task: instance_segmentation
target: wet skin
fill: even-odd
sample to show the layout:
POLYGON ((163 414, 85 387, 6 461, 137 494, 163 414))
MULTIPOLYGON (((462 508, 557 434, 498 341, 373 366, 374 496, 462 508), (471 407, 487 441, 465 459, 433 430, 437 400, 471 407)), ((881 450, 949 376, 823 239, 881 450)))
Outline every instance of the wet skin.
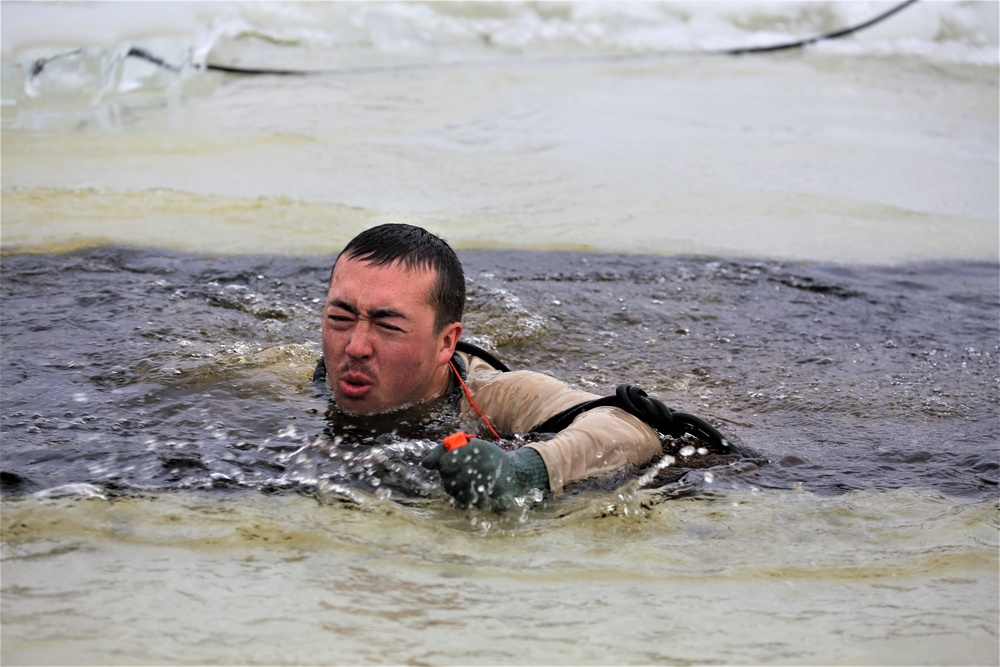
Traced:
POLYGON ((338 407, 361 415, 385 412, 437 397, 448 388, 451 370, 448 364, 462 331, 462 325, 456 321, 435 331, 435 314, 429 300, 436 281, 436 272, 425 269, 410 269, 397 262, 387 266, 377 266, 352 258, 341 257, 335 266, 327 298, 322 328, 322 344, 328 379, 338 407))

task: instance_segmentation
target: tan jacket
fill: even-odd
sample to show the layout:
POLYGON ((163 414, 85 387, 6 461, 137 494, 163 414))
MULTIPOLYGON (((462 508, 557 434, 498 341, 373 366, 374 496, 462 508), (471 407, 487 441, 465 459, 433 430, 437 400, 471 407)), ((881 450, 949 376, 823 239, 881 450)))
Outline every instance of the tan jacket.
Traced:
MULTIPOLYGON (((561 492, 565 485, 593 476, 614 471, 629 463, 643 466, 661 451, 661 440, 652 428, 636 417, 615 407, 598 407, 580 414, 573 423, 550 440, 529 445, 541 455, 548 471, 550 488, 555 493, 561 492)), ((552 416, 570 407, 600 397, 592 393, 572 389, 564 383, 544 374, 528 371, 500 372, 478 357, 459 352, 468 369, 467 384, 476 404, 501 434, 526 433, 552 416)), ((476 416, 466 397, 462 399, 461 410, 470 416, 476 416)))

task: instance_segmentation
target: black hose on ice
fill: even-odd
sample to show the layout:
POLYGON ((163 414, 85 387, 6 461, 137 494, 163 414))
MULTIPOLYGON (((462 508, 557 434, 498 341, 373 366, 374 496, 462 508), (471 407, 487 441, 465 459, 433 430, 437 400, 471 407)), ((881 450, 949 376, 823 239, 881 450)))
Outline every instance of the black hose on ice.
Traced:
MULTIPOLYGON (((917 0, 907 0, 866 21, 850 27, 786 43, 762 46, 740 47, 707 52, 712 55, 741 55, 767 53, 802 48, 819 42, 841 38, 860 31, 881 22, 917 2, 917 0)), ((243 75, 274 75, 283 76, 355 73, 387 69, 382 67, 343 68, 318 70, 262 68, 207 63, 199 68, 223 73, 243 75)), ((173 72, 179 72, 183 68, 172 64, 142 48, 131 47, 124 57, 141 59, 173 72)), ((78 50, 38 59, 31 64, 30 78, 34 78, 43 71, 48 63, 61 58, 78 54, 82 50, 78 50)), ((405 69, 420 66, 408 65, 387 66, 392 69, 405 69)))

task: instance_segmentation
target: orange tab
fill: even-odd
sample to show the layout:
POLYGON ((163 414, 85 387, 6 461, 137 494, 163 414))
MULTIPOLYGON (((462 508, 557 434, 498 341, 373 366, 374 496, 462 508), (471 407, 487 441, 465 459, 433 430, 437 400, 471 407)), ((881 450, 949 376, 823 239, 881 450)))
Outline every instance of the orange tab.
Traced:
POLYGON ((446 451, 450 452, 465 445, 476 436, 462 432, 457 432, 443 439, 442 442, 446 451))

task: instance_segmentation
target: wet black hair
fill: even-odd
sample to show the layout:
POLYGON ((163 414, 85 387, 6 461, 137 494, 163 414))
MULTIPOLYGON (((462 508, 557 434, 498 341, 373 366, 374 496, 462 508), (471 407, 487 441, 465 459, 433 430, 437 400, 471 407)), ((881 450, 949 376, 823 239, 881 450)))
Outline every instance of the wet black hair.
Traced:
POLYGON ((464 272, 458 257, 446 241, 422 228, 404 223, 388 223, 371 228, 360 233, 345 246, 339 257, 353 258, 376 266, 386 266, 400 261, 408 269, 428 269, 437 272, 437 286, 430 296, 430 303, 435 312, 435 328, 438 333, 451 322, 462 322, 466 297, 464 272))

